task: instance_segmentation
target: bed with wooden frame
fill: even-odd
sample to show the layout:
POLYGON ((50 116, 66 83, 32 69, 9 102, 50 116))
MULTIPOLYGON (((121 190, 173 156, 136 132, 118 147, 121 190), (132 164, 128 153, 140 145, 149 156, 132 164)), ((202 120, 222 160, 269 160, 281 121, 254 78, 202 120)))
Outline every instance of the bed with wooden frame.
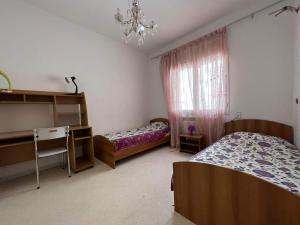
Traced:
MULTIPOLYGON (((102 161, 108 165, 115 169, 116 167, 116 162, 120 160, 124 159, 137 154, 154 148, 168 143, 170 142, 170 134, 168 131, 168 133, 161 138, 161 139, 153 141, 143 144, 141 144, 126 148, 118 151, 114 148, 113 144, 109 139, 105 137, 100 135, 96 135, 94 138, 94 149, 96 158, 100 159, 102 161)), ((156 122, 163 122, 169 125, 169 123, 168 119, 162 118, 155 118, 150 121, 150 124, 156 122)))
MULTIPOLYGON (((295 194, 264 180, 252 175, 218 166, 195 162, 178 162, 173 164, 173 170, 174 182, 173 186, 174 190, 175 211, 198 225, 300 225, 300 197, 295 194)), ((244 131, 279 137, 293 143, 293 128, 287 125, 269 121, 259 120, 240 120, 230 122, 225 124, 225 134, 244 131)))

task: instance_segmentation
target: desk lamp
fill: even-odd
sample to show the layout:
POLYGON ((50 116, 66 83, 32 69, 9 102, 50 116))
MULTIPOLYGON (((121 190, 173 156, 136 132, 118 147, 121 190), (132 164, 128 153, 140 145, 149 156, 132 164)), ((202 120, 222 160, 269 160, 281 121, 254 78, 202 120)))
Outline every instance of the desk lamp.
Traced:
POLYGON ((68 84, 72 81, 76 88, 75 91, 74 95, 78 95, 78 87, 75 81, 76 79, 76 77, 74 76, 70 77, 65 77, 65 79, 68 84))

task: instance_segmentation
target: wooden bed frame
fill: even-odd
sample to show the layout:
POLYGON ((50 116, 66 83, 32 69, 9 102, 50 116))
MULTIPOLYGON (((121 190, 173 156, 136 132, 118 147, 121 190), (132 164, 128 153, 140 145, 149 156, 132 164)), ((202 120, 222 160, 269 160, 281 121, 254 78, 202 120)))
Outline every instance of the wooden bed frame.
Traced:
MULTIPOLYGON (((115 150, 111 141, 109 141, 106 137, 99 135, 95 136, 94 139, 94 149, 96 158, 100 159, 102 161, 113 168, 114 170, 116 167, 116 162, 122 159, 124 159, 136 154, 146 151, 161 145, 166 144, 170 142, 170 133, 167 133, 162 139, 144 144, 135 146, 120 150, 121 151, 115 151, 115 150)), ((150 121, 150 123, 157 122, 164 122, 168 124, 170 124, 169 123, 168 119, 160 118, 155 118, 150 121)))
POLYGON ((294 143, 294 138, 293 127, 281 123, 263 120, 246 119, 244 120, 236 120, 226 123, 225 124, 225 135, 233 133, 242 131, 247 132, 259 133, 272 136, 279 137, 288 141, 291 143, 294 143))
MULTIPOLYGON (((300 197, 284 189, 251 175, 234 170, 212 165, 193 162, 179 162, 173 164, 174 178, 174 189, 175 211, 198 225, 300 225, 300 197)), ((287 125, 269 121, 257 120, 240 120, 230 122, 225 124, 225 134, 228 134, 239 131, 255 132, 280 137, 293 143, 293 128, 287 125)))

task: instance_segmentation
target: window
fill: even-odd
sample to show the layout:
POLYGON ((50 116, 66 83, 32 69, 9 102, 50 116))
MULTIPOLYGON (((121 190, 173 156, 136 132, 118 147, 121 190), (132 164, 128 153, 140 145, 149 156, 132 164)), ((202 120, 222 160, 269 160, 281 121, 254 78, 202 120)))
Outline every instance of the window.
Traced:
POLYGON ((228 74, 228 53, 227 28, 222 28, 184 45, 163 55, 161 59, 161 72, 164 90, 166 97, 171 127, 171 146, 180 146, 180 142, 179 135, 182 131, 182 122, 187 118, 194 118, 198 131, 204 134, 207 144, 211 144, 223 135, 223 130, 229 95, 228 74))
POLYGON ((194 109, 193 99, 194 99, 193 87, 193 83, 194 79, 193 78, 193 74, 192 67, 188 67, 181 69, 179 75, 179 88, 180 86, 179 95, 179 109, 183 111, 190 111, 194 109))
MULTIPOLYGON (((176 82, 179 89, 177 93, 179 107, 178 105, 179 110, 186 112, 197 110, 200 111, 216 111, 219 107, 220 102, 226 102, 226 98, 225 85, 227 83, 224 79, 228 78, 219 72, 223 67, 223 59, 222 56, 212 57, 199 63, 194 72, 193 65, 186 65, 179 70, 178 76, 172 76, 172 81, 173 85, 176 82)), ((224 112, 226 109, 226 103, 224 106, 224 112)))

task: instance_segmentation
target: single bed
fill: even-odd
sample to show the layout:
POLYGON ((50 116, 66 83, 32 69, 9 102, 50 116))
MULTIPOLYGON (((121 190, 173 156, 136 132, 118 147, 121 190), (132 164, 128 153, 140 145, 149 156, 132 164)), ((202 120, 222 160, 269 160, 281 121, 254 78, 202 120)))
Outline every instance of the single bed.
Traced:
POLYGON ((170 137, 169 120, 162 118, 158 118, 151 120, 149 124, 143 127, 126 131, 116 132, 103 135, 98 135, 94 137, 95 156, 113 168, 117 167, 116 166, 116 162, 120 160, 128 157, 151 149, 170 142, 170 137))
POLYGON ((239 120, 230 122, 225 125, 225 137, 202 152, 192 157, 191 161, 174 163, 173 167, 174 173, 174 190, 175 210, 196 224, 209 225, 300 225, 300 152, 293 144, 293 128, 289 126, 275 122, 258 120, 239 120))

